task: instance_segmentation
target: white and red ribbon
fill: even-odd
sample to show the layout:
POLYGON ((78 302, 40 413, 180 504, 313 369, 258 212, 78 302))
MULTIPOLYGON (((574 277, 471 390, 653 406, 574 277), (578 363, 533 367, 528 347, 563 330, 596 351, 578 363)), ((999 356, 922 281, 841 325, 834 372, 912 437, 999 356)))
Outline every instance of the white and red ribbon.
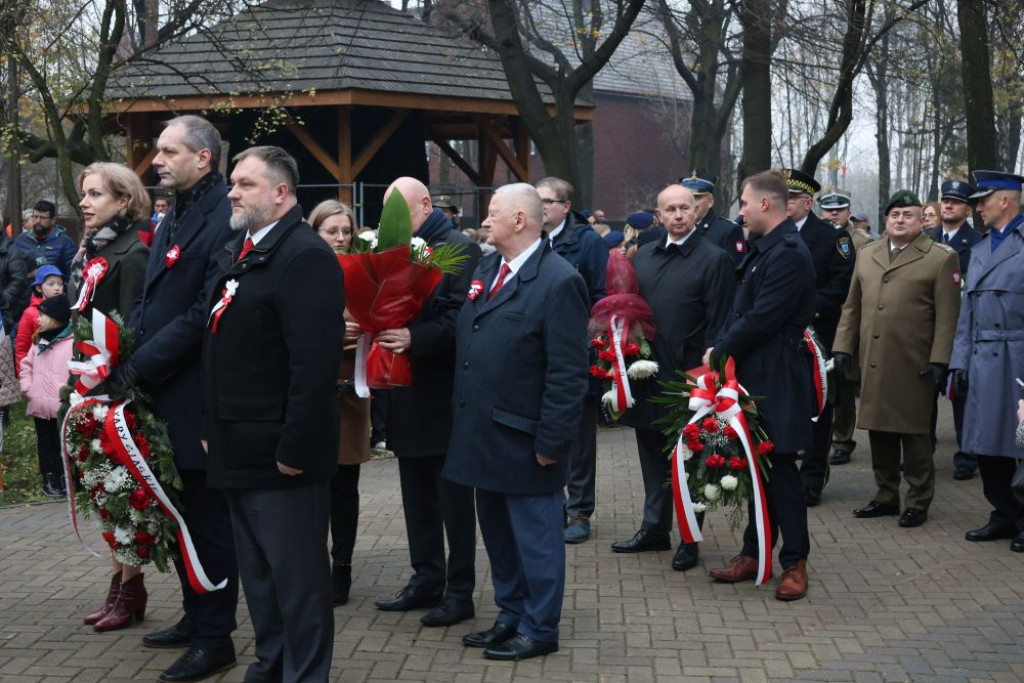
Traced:
MULTIPOLYGON (((707 373, 697 378, 697 389, 690 391, 689 408, 695 413, 688 424, 695 424, 712 413, 734 429, 745 454, 752 482, 752 493, 759 552, 756 583, 761 586, 771 577, 772 565, 772 548, 771 529, 763 480, 746 417, 739 402, 741 396, 745 396, 746 392, 736 379, 734 361, 730 358, 725 363, 725 382, 716 390, 716 378, 714 373, 707 373)), ((673 462, 672 475, 674 500, 682 538, 687 543, 699 542, 702 538, 689 492, 683 463, 692 456, 684 441, 682 433, 672 454, 673 462)))
POLYGON ((805 342, 814 359, 812 367, 813 381, 816 399, 816 415, 811 419, 816 423, 824 411, 828 393, 828 367, 824 351, 816 337, 811 333, 810 329, 805 329, 803 334, 805 342))
POLYGON ((220 319, 233 300, 233 298, 237 291, 240 283, 234 279, 227 281, 221 297, 212 309, 208 320, 208 324, 212 321, 211 333, 217 332, 220 319))
POLYGON ((79 529, 77 511, 75 503, 75 491, 73 475, 69 452, 67 448, 67 429, 73 415, 78 411, 89 409, 93 406, 108 402, 108 396, 91 398, 72 406, 65 414, 61 429, 61 452, 65 477, 67 501, 67 512, 73 528, 80 543, 88 552, 97 557, 102 557, 83 538, 79 529))
POLYGON ((119 329, 118 324, 94 308, 91 315, 92 319, 93 339, 74 343, 75 348, 84 354, 89 359, 85 361, 70 361, 69 366, 70 372, 78 377, 74 392, 80 396, 84 396, 109 376, 110 372, 119 362, 119 329))
POLYGON ((361 398, 368 398, 371 396, 367 381, 367 362, 373 337, 370 333, 364 332, 359 335, 356 345, 356 351, 353 381, 357 396, 361 398))
POLYGON ((97 257, 87 262, 83 270, 83 280, 78 298, 72 309, 75 310, 80 310, 92 301, 95 295, 96 287, 108 271, 109 265, 105 258, 101 257, 97 257))
POLYGON ((612 408, 615 412, 622 412, 634 406, 635 402, 628 379, 627 366, 624 355, 624 348, 628 338, 628 322, 614 315, 610 318, 608 330, 610 342, 615 355, 612 365, 612 379, 613 383, 612 408))

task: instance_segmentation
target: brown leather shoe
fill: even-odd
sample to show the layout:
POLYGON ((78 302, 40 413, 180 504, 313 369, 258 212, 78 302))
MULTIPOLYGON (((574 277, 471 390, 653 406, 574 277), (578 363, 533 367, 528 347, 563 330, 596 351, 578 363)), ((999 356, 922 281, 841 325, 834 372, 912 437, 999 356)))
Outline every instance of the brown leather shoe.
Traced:
POLYGON ((714 579, 721 582, 734 583, 756 579, 758 571, 758 559, 741 554, 733 558, 727 566, 723 568, 714 568, 709 571, 709 575, 714 579))
POLYGON ((806 568, 806 560, 800 559, 797 564, 784 570, 780 582, 776 591, 776 599, 784 601, 792 601, 804 598, 807 592, 808 580, 806 568))

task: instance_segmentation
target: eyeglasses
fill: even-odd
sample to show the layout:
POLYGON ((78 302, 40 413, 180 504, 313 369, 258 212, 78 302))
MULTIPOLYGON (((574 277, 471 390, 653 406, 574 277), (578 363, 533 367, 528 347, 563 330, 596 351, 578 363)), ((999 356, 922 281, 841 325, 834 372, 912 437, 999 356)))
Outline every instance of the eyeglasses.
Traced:
POLYGON ((546 206, 549 206, 556 203, 565 203, 567 200, 547 199, 541 199, 541 203, 546 206))

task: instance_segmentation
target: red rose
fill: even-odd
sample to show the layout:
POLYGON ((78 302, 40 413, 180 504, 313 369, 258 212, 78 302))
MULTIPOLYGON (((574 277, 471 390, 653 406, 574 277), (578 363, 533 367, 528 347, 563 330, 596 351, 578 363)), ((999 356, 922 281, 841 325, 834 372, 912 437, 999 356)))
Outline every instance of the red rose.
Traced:
POLYGON ((151 454, 151 445, 145 437, 141 435, 136 435, 134 439, 136 445, 144 459, 148 459, 151 454))
POLYGON ((137 421, 134 414, 126 411, 124 412, 125 420, 129 430, 133 432, 137 429, 137 421))
POLYGON ((715 469, 723 467, 726 463, 725 458, 720 455, 714 454, 705 458, 705 463, 707 467, 715 469))
POLYGON ((108 544, 111 549, 116 550, 117 548, 117 544, 114 536, 112 532, 103 532, 102 535, 103 538, 108 544))
POLYGON ((109 518, 110 514, 108 510, 104 508, 99 508, 98 510, 98 514, 101 519, 106 520, 109 518))
POLYGON ((769 441, 763 441, 758 444, 757 453, 762 456, 770 454, 774 449, 774 445, 769 441))
POLYGON ((607 348, 607 343, 604 339, 600 338, 595 338, 590 341, 591 346, 596 349, 603 349, 607 348))
POLYGON ((695 441, 688 444, 689 448, 692 452, 697 453, 704 450, 704 445, 698 441, 695 441))
POLYGON ((78 423, 79 431, 86 436, 91 436, 98 430, 100 426, 99 422, 95 419, 91 413, 86 413, 79 419, 78 423))
POLYGON ((142 510, 149 506, 152 502, 152 498, 141 488, 134 491, 129 498, 129 504, 134 508, 138 510, 142 510))
POLYGON ((155 537, 151 534, 147 532, 143 531, 138 531, 135 536, 135 540, 139 543, 145 545, 154 545, 156 541, 155 537))
POLYGON ((690 440, 694 440, 699 438, 699 427, 695 424, 690 423, 684 427, 683 432, 684 437, 690 440))
POLYGON ((603 361, 609 363, 613 363, 616 359, 616 355, 614 351, 608 350, 602 350, 598 352, 598 358, 603 361))
POLYGON ((136 549, 136 555, 141 559, 146 559, 150 556, 150 551, 149 547, 145 546, 141 546, 136 549))
POLYGON ((738 438, 738 434, 732 426, 727 425, 723 431, 724 436, 730 441, 734 441, 738 438))
POLYGON ((718 420, 712 417, 707 417, 702 423, 702 429, 710 434, 718 433, 719 427, 718 420))
POLYGON ((634 356, 639 355, 640 351, 639 345, 635 344, 627 344, 623 350, 624 355, 629 356, 634 356))

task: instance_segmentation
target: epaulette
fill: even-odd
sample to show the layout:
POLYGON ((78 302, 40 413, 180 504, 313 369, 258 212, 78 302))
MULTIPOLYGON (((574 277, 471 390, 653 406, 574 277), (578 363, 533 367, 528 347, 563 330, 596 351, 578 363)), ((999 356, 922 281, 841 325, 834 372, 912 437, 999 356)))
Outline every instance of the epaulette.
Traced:
POLYGON ((955 250, 949 245, 945 243, 938 241, 934 241, 934 245, 948 252, 955 252, 955 250))

